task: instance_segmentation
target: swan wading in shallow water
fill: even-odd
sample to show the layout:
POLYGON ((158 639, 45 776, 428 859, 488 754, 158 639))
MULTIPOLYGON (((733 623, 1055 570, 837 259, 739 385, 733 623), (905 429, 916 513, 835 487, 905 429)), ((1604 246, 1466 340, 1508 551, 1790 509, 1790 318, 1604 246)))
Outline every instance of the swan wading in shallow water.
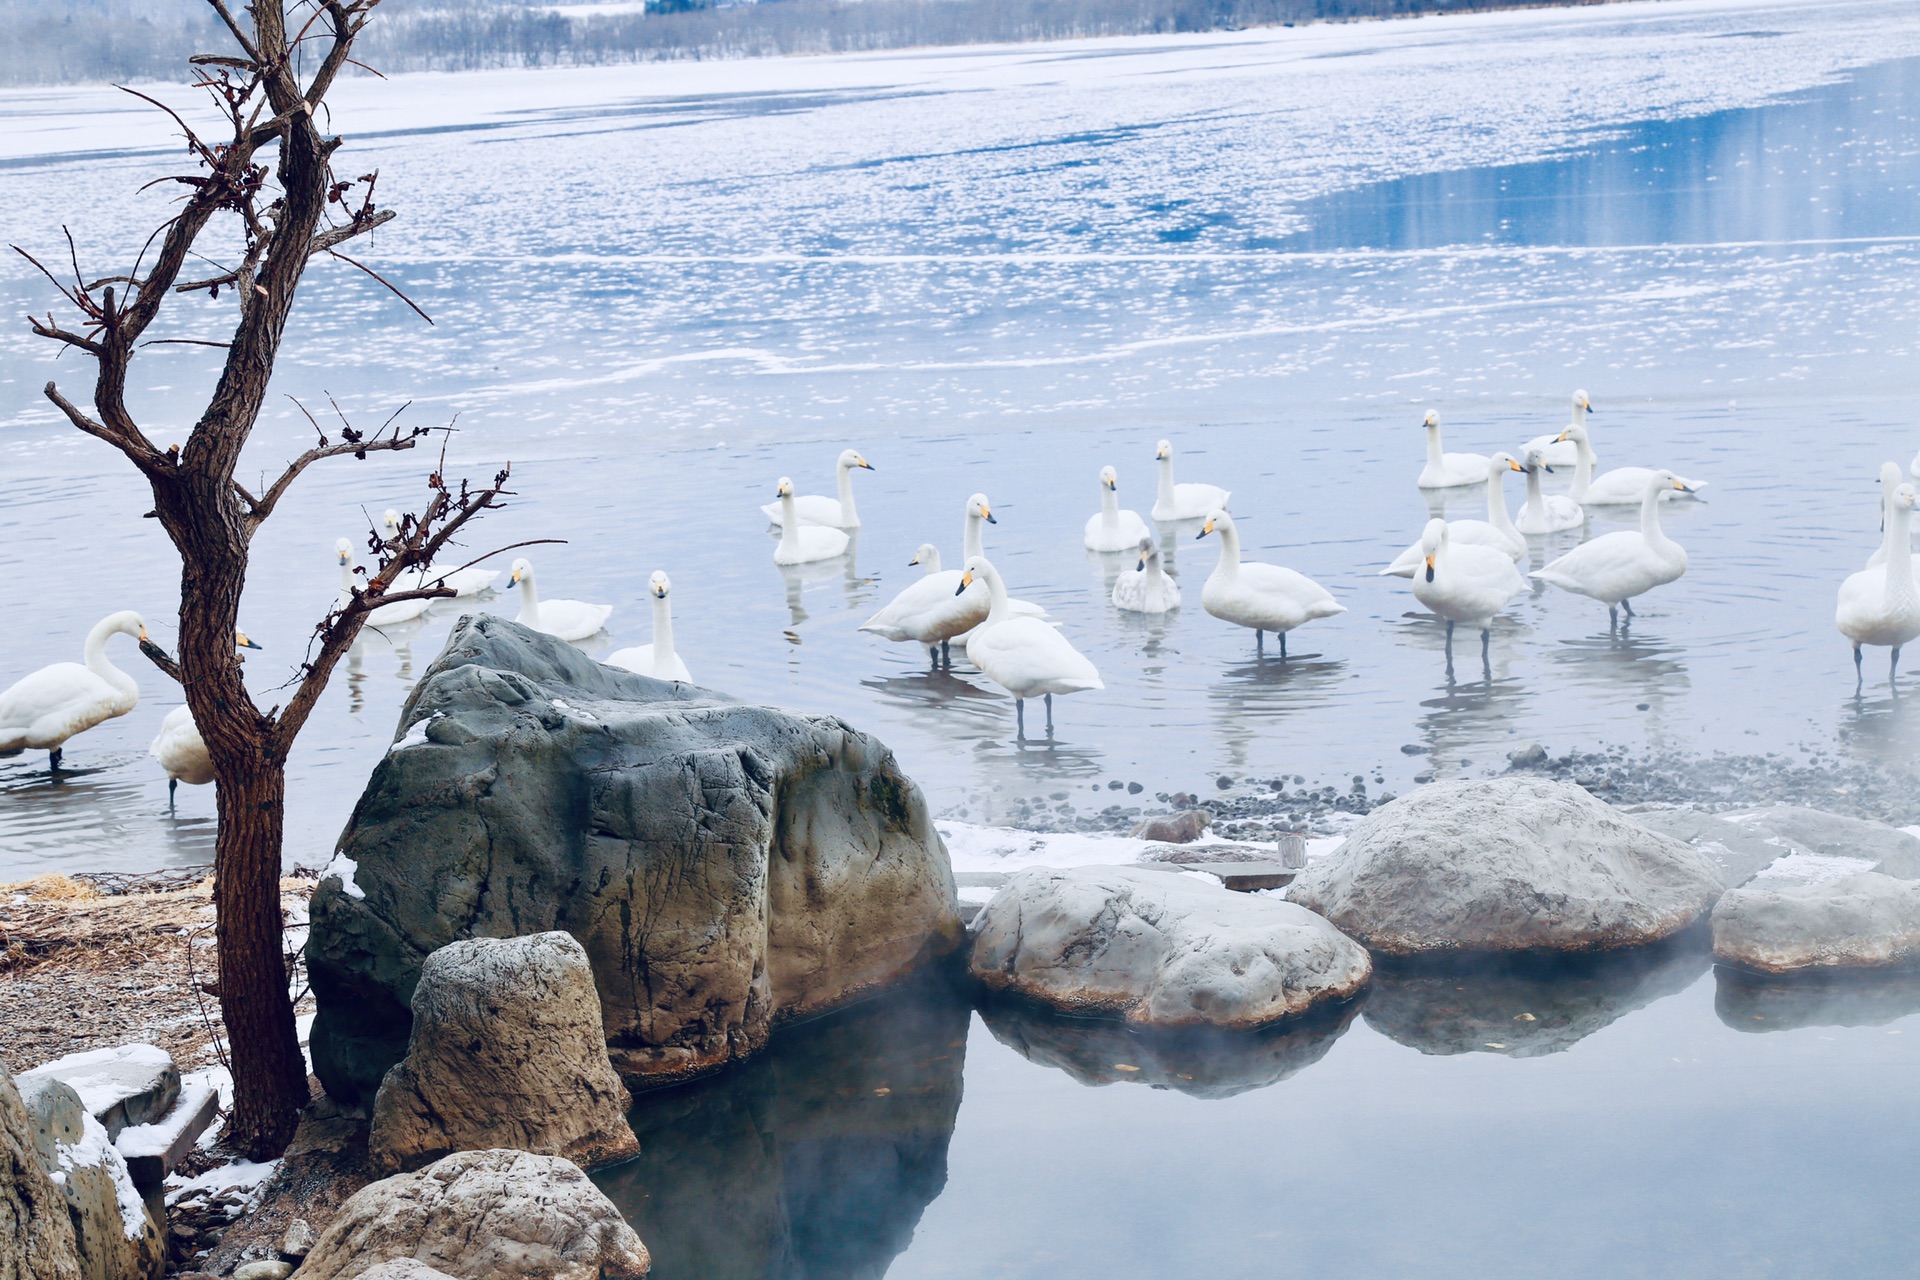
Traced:
POLYGON ((973 630, 966 643, 967 659, 991 680, 1005 688, 1016 700, 1017 733, 1024 738, 1024 699, 1038 695, 1045 698, 1047 733, 1052 736, 1052 695, 1105 688, 1095 667, 1052 625, 1038 618, 1013 614, 1003 581, 994 566, 984 556, 970 556, 956 592, 965 592, 979 579, 989 594, 989 616, 973 630))
MULTIPOLYGON (((1887 462, 1882 464, 1879 476, 1882 490, 1881 525, 1882 538, 1866 562, 1867 568, 1874 568, 1884 564, 1887 552, 1887 543, 1884 536, 1886 519, 1895 490, 1904 478, 1897 463, 1887 462)), ((1920 571, 1920 553, 1913 557, 1917 572, 1920 571)))
POLYGON ((1685 550, 1665 535, 1659 521, 1659 503, 1666 492, 1691 493, 1691 484, 1667 470, 1650 474, 1643 493, 1639 531, 1619 531, 1588 541, 1530 575, 1562 589, 1599 600, 1608 606, 1611 626, 1618 628, 1620 608, 1632 619, 1631 598, 1682 577, 1689 565, 1685 550))
MULTIPOLYGON (((1916 588, 1909 538, 1916 491, 1912 483, 1900 483, 1884 501, 1884 524, 1880 566, 1859 571, 1845 579, 1839 590, 1835 625, 1852 644, 1857 689, 1863 681, 1862 648, 1866 645, 1890 647, 1889 682, 1895 680, 1901 647, 1920 635, 1920 592, 1916 588)), ((1888 464, 1897 475, 1897 464, 1888 464)))
POLYGON ((1204 518, 1210 510, 1225 506, 1231 496, 1229 491, 1209 484, 1195 483, 1176 484, 1174 479, 1173 452, 1170 442, 1163 439, 1157 445, 1158 484, 1156 500, 1150 512, 1155 521, 1170 522, 1204 518))
POLYGON ((1430 519, 1421 539, 1422 567, 1413 580, 1413 594, 1422 605, 1446 620, 1446 652, 1451 665, 1453 632, 1457 623, 1465 623, 1481 632, 1483 665, 1488 661, 1491 621, 1511 600, 1529 590, 1526 581, 1504 550, 1473 544, 1454 544, 1450 538, 1451 526, 1441 518, 1430 519))
POLYGON ((1161 614, 1180 608, 1181 596, 1177 582, 1163 572, 1160 548, 1150 535, 1141 537, 1137 545, 1138 559, 1135 570, 1121 573, 1116 579, 1111 596, 1114 605, 1124 610, 1152 614, 1161 614))
MULTIPOLYGON (((365 614, 366 624, 377 628, 412 620, 424 614, 431 603, 430 598, 416 598, 377 606, 365 614)), ((352 544, 345 537, 336 540, 335 551, 340 570, 341 586, 335 604, 335 609, 344 609, 352 603, 354 590, 359 587, 354 570, 354 556, 352 544)), ((397 593, 401 588, 396 584, 388 589, 397 593)))
POLYGON ((1521 447, 1519 454, 1523 457, 1537 449, 1547 464, 1554 467, 1572 467, 1577 463, 1578 448, 1568 433, 1575 427, 1585 432, 1588 414, 1594 411, 1587 394, 1584 390, 1576 390, 1573 394, 1571 420, 1569 426, 1560 432, 1536 436, 1521 447))
MULTIPOLYGON (((1572 494, 1575 501, 1587 506, 1632 505, 1639 502, 1647 482, 1655 473, 1653 469, 1633 466, 1617 468, 1595 477, 1593 471, 1596 460, 1585 426, 1576 425, 1567 429, 1560 437, 1575 446, 1576 454, 1572 494)), ((1692 493, 1706 487, 1707 481, 1690 482, 1692 493)))
MULTIPOLYGON (((1447 525, 1451 542, 1456 546, 1474 545, 1503 551, 1516 563, 1527 554, 1526 539, 1514 524, 1504 502, 1503 481, 1506 474, 1524 470, 1511 455, 1500 452, 1491 456, 1487 485, 1488 520, 1454 520, 1447 525)), ((1394 576, 1412 579, 1422 566, 1425 556, 1422 539, 1414 542, 1380 572, 1378 576, 1394 576)))
POLYGON ((1117 552, 1135 549, 1142 538, 1150 536, 1146 523, 1135 511, 1119 509, 1117 497, 1117 474, 1113 466, 1103 466, 1099 473, 1101 511, 1087 520, 1084 535, 1085 548, 1098 552, 1117 552))
POLYGON ((652 643, 619 650, 605 659, 606 663, 656 679, 693 683, 684 661, 677 654, 674 645, 670 599, 671 584, 667 574, 656 569, 649 578, 649 592, 652 597, 652 643))
POLYGON ((1448 488, 1484 482, 1491 466, 1489 458, 1477 454, 1444 452, 1438 411, 1428 410, 1423 421, 1426 438, 1427 461, 1417 480, 1418 487, 1424 489, 1448 488))
MULTIPOLYGON (((984 582, 959 595, 964 570, 942 570, 939 552, 932 544, 923 544, 909 564, 921 566, 925 573, 858 628, 891 641, 916 643, 928 647, 932 665, 951 667, 951 643, 962 638, 987 617, 991 602, 984 582)), ((963 560, 983 555, 983 524, 997 523, 986 495, 977 492, 967 500, 963 533, 963 560)), ((1013 615, 1043 617, 1043 609, 1026 601, 1009 600, 1013 615)))
POLYGON ((774 553, 775 563, 782 566, 808 563, 835 558, 844 553, 849 545, 849 535, 840 529, 817 525, 803 525, 797 513, 791 480, 781 476, 776 490, 779 502, 781 535, 774 553))
POLYGON ((513 561, 508 585, 520 588, 521 607, 515 621, 524 626, 569 642, 587 639, 600 631, 613 611, 613 606, 563 599, 542 600, 539 596, 533 568, 526 558, 513 561))
POLYGON ((92 628, 84 642, 84 664, 65 662, 52 664, 27 675, 0 694, 0 755, 11 755, 27 749, 47 750, 50 770, 59 770, 64 743, 78 734, 109 719, 125 715, 139 703, 139 689, 133 678, 113 665, 106 656, 106 641, 117 633, 145 642, 148 636, 139 613, 124 610, 105 617, 92 628))
POLYGON ((1209 514, 1197 538, 1219 533, 1221 549, 1219 561, 1203 586, 1202 603, 1207 613, 1223 620, 1256 630, 1256 651, 1263 654, 1264 631, 1274 631, 1279 636, 1283 661, 1287 656, 1286 632, 1312 620, 1333 616, 1346 611, 1321 585, 1291 569, 1259 562, 1242 562, 1236 526, 1228 513, 1217 508, 1209 514))
MULTIPOLYGON (((405 570, 395 578, 393 591, 413 591, 441 584, 454 591, 456 598, 476 596, 491 589, 501 576, 501 571, 469 566, 443 572, 413 568, 405 570)), ((396 509, 388 509, 382 518, 388 539, 398 538, 401 532, 402 518, 396 509)))
POLYGON ((1527 498, 1515 525, 1521 533, 1531 535, 1547 534, 1577 528, 1585 523, 1586 514, 1578 502, 1564 495, 1543 495, 1540 477, 1543 470, 1551 470, 1537 451, 1529 452, 1524 470, 1527 477, 1527 498))
MULTIPOLYGON (((855 504, 851 476, 853 469, 876 470, 857 450, 849 448, 840 453, 836 463, 837 498, 818 495, 803 495, 794 499, 794 509, 801 525, 845 529, 859 529, 860 523, 855 504)), ((771 523, 783 523, 783 503, 777 500, 760 508, 771 523)))
MULTIPOLYGON (((204 785, 213 781, 215 776, 208 748, 187 706, 183 705, 170 711, 164 719, 160 731, 150 744, 149 753, 169 778, 169 811, 174 808, 178 783, 204 785)), ((261 647, 253 642, 242 632, 237 632, 235 639, 238 650, 257 650, 261 647)))

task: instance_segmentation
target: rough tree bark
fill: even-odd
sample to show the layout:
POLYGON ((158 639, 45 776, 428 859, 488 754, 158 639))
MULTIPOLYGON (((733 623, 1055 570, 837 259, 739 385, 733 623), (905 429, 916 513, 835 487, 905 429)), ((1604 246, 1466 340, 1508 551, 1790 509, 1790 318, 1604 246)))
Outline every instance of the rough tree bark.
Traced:
POLYGON ((306 467, 327 458, 412 448, 426 430, 386 426, 364 435, 343 420, 338 442, 321 437, 257 497, 234 480, 239 458, 260 415, 297 288, 309 261, 391 219, 372 202, 375 174, 341 182, 330 165, 342 139, 322 133, 315 116, 379 0, 255 0, 238 20, 222 0, 208 0, 234 41, 238 54, 202 54, 192 59, 230 134, 207 142, 170 110, 200 168, 172 179, 190 192, 125 274, 87 283, 74 254, 71 287, 25 252, 82 318, 71 330, 49 315, 32 321, 33 332, 89 354, 98 365, 91 416, 48 382, 45 392, 76 428, 118 448, 150 481, 155 514, 182 557, 178 660, 147 644, 147 656, 181 683, 214 765, 218 819, 215 896, 221 1003, 229 1034, 236 1102, 226 1130, 228 1144, 257 1159, 279 1154, 309 1094, 289 997, 279 900, 286 763, 292 744, 371 609, 391 601, 454 594, 429 582, 417 590, 391 590, 403 570, 428 566, 466 522, 505 496, 506 470, 481 487, 450 486, 436 468, 425 505, 388 538, 373 535, 379 570, 320 622, 298 683, 286 705, 261 711, 246 688, 233 643, 253 534, 306 467), (162 340, 146 337, 169 297, 204 291, 213 300, 228 291, 240 311, 213 394, 182 448, 158 450, 131 416, 124 397, 136 350, 162 340), (221 214, 236 215, 238 266, 205 280, 179 281, 189 257, 219 260, 220 247, 198 243, 212 230, 232 225, 221 214))

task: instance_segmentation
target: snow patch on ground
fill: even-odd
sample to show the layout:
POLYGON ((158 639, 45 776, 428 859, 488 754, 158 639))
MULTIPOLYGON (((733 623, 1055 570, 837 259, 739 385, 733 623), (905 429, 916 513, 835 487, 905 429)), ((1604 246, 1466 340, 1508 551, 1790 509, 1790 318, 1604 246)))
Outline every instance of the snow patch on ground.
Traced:
POLYGON ((212 1196, 235 1188, 246 1189, 256 1200, 260 1190, 276 1170, 280 1161, 276 1160, 260 1163, 242 1160, 216 1167, 190 1179, 184 1178, 177 1174, 169 1175, 166 1181, 166 1198, 170 1204, 193 1193, 203 1191, 212 1196))
MULTIPOLYGON (((934 824, 946 845, 954 872, 1009 872, 1031 867, 1066 868, 1099 865, 1127 865, 1141 861, 1151 842, 1127 836, 1065 832, 1037 832, 1011 828, 983 826, 943 819, 934 824)), ((1345 843, 1345 835, 1310 835, 1306 841, 1309 860, 1335 851, 1345 843)), ((1243 844, 1208 833, 1185 847, 1202 850, 1211 845, 1243 844)), ((961 891, 963 901, 986 900, 966 897, 967 890, 961 891)))
POLYGON ((1827 856, 1796 850, 1778 858, 1757 874, 1750 883, 1757 886, 1772 884, 1818 884, 1873 870, 1877 864, 1874 860, 1840 856, 1827 856))

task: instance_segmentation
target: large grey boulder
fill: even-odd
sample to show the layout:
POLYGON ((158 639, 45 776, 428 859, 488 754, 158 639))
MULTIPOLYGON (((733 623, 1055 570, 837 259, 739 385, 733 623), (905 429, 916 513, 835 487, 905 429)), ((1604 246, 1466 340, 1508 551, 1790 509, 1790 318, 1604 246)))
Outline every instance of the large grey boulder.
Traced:
POLYGON ((21 1101, 29 1120, 36 1157, 61 1190, 72 1227, 80 1274, 86 1280, 159 1280, 167 1258, 161 1234, 131 1178, 124 1159, 109 1140, 105 1126, 87 1110, 76 1090, 57 1078, 39 1073, 24 1073, 18 1079, 21 1101))
POLYGON ((569 933, 550 932, 516 939, 467 939, 448 944, 426 957, 412 1000, 413 1023, 407 1057, 387 1073, 375 1100, 368 1148, 376 1169, 391 1172, 419 1167, 454 1151, 505 1147, 558 1157, 589 1166, 632 1155, 638 1145, 624 1117, 632 1098, 608 1059, 597 995, 585 950, 569 933))
POLYGON ((1815 883, 1757 884, 1727 892, 1711 913, 1715 960, 1758 972, 1778 974, 1810 970, 1857 970, 1909 965, 1920 959, 1920 883, 1871 872, 1815 883))
POLYGON ((1779 842, 1786 842, 1822 856, 1860 858, 1876 864, 1873 869, 1901 879, 1920 879, 1920 838, 1886 823, 1796 806, 1778 805, 1721 814, 1720 819, 1779 842))
POLYGON ((398 1175, 367 1185, 346 1201, 298 1270, 301 1280, 354 1280, 380 1265, 402 1257, 417 1260, 457 1280, 602 1280, 644 1276, 650 1265, 648 1251, 617 1210, 576 1165, 558 1158, 503 1149, 453 1154, 420 1171, 398 1175))
POLYGON ((5 1063, 0 1063, 0 1280, 80 1280, 83 1274, 65 1197, 42 1163, 32 1121, 5 1063))
POLYGON ((23 1092, 31 1081, 55 1078, 75 1090, 86 1111, 102 1123, 110 1137, 117 1137, 124 1128, 158 1122, 172 1109, 180 1093, 181 1080, 170 1053, 152 1044, 129 1044, 70 1054, 21 1073, 17 1079, 23 1092))
POLYGON ((701 1072, 758 1050, 780 1022, 819 1013, 884 986, 962 942, 950 867, 921 793, 880 742, 831 717, 793 715, 603 666, 565 643, 486 615, 464 618, 403 709, 399 739, 376 769, 340 842, 340 859, 314 895, 308 957, 319 1008, 312 1039, 316 1072, 334 1098, 364 1104, 408 1045, 411 997, 425 956, 455 939, 564 931, 579 939, 592 963, 612 1062, 624 1076, 669 1079, 701 1072))
POLYGON ((1397 957, 1461 952, 1573 952, 1653 944, 1703 920, 1723 889, 1717 870, 1701 852, 1677 840, 1651 831, 1572 785, 1528 775, 1480 781, 1436 782, 1376 810, 1356 825, 1341 848, 1313 862, 1288 890, 1288 898, 1321 914, 1372 951, 1397 957))
POLYGON ((1318 1004, 1354 996, 1366 985, 1372 968, 1365 951, 1317 916, 1278 898, 1236 894, 1179 873, 1136 867, 1086 867, 1070 869, 1030 869, 1015 873, 989 902, 975 925, 969 969, 992 992, 1020 995, 1067 1014, 1119 1016, 1131 1023, 1164 1027, 1253 1028, 1304 1012, 1318 1004))

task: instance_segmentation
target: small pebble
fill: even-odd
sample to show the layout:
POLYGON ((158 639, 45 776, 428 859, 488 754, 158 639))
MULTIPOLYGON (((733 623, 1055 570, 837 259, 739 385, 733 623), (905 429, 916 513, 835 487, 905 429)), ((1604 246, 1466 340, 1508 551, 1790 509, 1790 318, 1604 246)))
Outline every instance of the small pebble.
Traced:
POLYGON ((1223 775, 1216 779, 1216 785, 1218 789, 1223 790, 1231 789, 1234 785, 1235 781, 1232 777, 1223 775))
POLYGON ((1126 786, 1127 792, 1131 795, 1137 795, 1143 792, 1144 788, 1139 782, 1129 782, 1126 786))

